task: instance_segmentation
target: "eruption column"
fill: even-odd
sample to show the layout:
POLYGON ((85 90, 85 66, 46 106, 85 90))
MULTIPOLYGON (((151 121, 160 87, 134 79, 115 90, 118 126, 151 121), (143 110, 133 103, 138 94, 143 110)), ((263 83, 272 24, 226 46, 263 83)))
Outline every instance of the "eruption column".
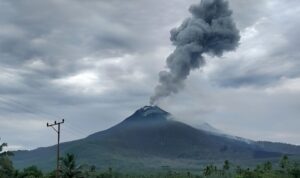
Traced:
POLYGON ((212 56, 221 56, 226 51, 234 50, 238 45, 240 37, 239 32, 232 18, 232 12, 229 8, 228 2, 224 0, 202 0, 199 4, 191 6, 189 10, 192 16, 184 21, 180 27, 171 30, 171 35, 170 39, 176 47, 172 54, 170 54, 166 61, 166 65, 168 69, 159 73, 159 84, 156 86, 154 95, 150 99, 150 104, 155 105, 160 98, 168 96, 173 93, 176 93, 184 87, 184 81, 189 75, 191 70, 204 66, 205 62, 202 54, 206 53, 212 56))

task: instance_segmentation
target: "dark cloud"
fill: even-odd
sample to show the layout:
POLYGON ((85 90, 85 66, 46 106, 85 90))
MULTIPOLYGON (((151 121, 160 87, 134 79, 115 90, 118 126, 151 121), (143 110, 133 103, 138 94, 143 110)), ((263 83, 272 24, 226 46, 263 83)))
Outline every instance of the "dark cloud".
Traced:
MULTIPOLYGON (((291 58, 284 55, 282 56, 278 55, 277 57, 274 57, 270 53, 269 56, 249 64, 244 63, 240 63, 232 61, 228 61, 224 62, 223 66, 219 68, 219 67, 211 73, 209 74, 211 82, 217 85, 224 87, 230 87, 234 88, 245 87, 249 87, 266 88, 274 86, 280 83, 282 79, 292 79, 300 77, 300 72, 296 69, 299 67, 300 63, 291 58), (287 59, 285 61, 281 59, 287 59)), ((244 59, 241 61, 248 60, 252 60, 250 59, 244 59)))
MULTIPOLYGON (((154 1, 144 0, 123 1, 85 0, 44 1, 34 0, 1 0, 0 5, 0 127, 0 138, 16 148, 32 148, 55 144, 55 135, 44 126, 46 122, 65 118, 68 124, 63 127, 64 131, 62 136, 64 141, 83 137, 116 124, 138 108, 146 104, 157 81, 157 73, 164 67, 167 56, 174 50, 169 39, 169 30, 183 21, 189 15, 188 8, 199 1, 191 0, 154 1)), ((298 11, 299 2, 295 0, 284 2, 277 0, 250 1, 230 0, 234 20, 241 32, 242 40, 239 48, 233 53, 227 53, 220 59, 205 56, 207 64, 201 72, 193 72, 187 81, 187 88, 181 93, 162 101, 161 106, 180 117, 184 122, 193 123, 205 120, 227 131, 228 123, 235 123, 228 130, 240 136, 255 138, 250 132, 255 128, 257 135, 268 135, 263 131, 269 129, 269 136, 260 138, 280 141, 284 139, 273 135, 278 132, 293 135, 300 134, 293 126, 299 125, 299 86, 299 34, 298 11), (274 115, 287 119, 291 129, 276 127, 272 130, 267 124, 276 121, 281 122, 274 115), (258 106, 259 112, 253 110, 258 106), (275 110, 277 111, 273 116, 271 113, 275 110)), ((287 142, 298 143, 299 137, 291 137, 287 142)))

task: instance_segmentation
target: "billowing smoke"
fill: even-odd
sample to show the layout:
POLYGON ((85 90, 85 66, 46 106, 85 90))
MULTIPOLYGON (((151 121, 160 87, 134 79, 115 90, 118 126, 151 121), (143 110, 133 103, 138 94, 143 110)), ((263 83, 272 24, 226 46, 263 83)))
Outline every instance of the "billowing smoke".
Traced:
POLYGON ((159 84, 155 89, 155 93, 150 99, 150 105, 156 104, 160 98, 168 96, 173 93, 176 93, 184 87, 184 81, 189 75, 191 70, 199 68, 205 64, 203 54, 206 53, 212 56, 221 56, 225 50, 226 51, 234 50, 238 45, 240 37, 239 32, 232 18, 232 12, 229 8, 228 2, 224 0, 202 0, 199 4, 191 6, 189 10, 192 16, 184 21, 180 27, 171 30, 171 35, 170 39, 176 47, 173 53, 169 55, 166 61, 168 70, 159 72, 159 84))

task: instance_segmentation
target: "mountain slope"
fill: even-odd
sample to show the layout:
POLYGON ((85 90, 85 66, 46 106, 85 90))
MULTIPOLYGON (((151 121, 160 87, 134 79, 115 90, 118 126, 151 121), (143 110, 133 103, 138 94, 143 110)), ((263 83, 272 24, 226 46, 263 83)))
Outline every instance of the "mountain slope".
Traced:
MULTIPOLYGON (((173 120, 171 114, 156 106, 145 106, 123 121, 112 128, 91 135, 84 139, 69 142, 61 144, 61 150, 62 154, 69 152, 74 153, 80 162, 95 165, 99 168, 111 166, 118 169, 130 169, 139 167, 145 169, 157 169, 163 166, 168 165, 177 168, 189 168, 198 167, 200 162, 208 162, 227 159, 234 160, 253 160, 257 159, 279 157, 281 153, 270 149, 266 149, 258 144, 254 144, 224 136, 197 129, 186 124, 173 120)), ((33 164, 38 165, 44 169, 50 169, 54 167, 55 146, 51 147, 41 148, 31 151, 20 151, 16 152, 13 161, 19 168, 28 166, 33 164)))
POLYGON ((281 143, 272 142, 264 141, 259 141, 255 143, 257 144, 261 147, 266 150, 269 150, 275 152, 280 152, 285 154, 300 155, 300 146, 293 145, 289 144, 281 143))

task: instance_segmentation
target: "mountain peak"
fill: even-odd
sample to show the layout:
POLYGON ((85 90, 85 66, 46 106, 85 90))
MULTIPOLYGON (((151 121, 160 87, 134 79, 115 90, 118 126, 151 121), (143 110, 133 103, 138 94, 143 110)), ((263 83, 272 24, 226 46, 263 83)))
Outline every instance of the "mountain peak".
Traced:
POLYGON ((157 106, 145 106, 143 107, 138 110, 137 111, 137 112, 142 113, 143 116, 146 116, 154 114, 161 114, 163 115, 170 114, 159 107, 157 106))
POLYGON ((126 121, 164 121, 169 120, 167 119, 171 116, 170 114, 159 107, 157 106, 145 106, 139 109, 132 115, 125 120, 126 121))

